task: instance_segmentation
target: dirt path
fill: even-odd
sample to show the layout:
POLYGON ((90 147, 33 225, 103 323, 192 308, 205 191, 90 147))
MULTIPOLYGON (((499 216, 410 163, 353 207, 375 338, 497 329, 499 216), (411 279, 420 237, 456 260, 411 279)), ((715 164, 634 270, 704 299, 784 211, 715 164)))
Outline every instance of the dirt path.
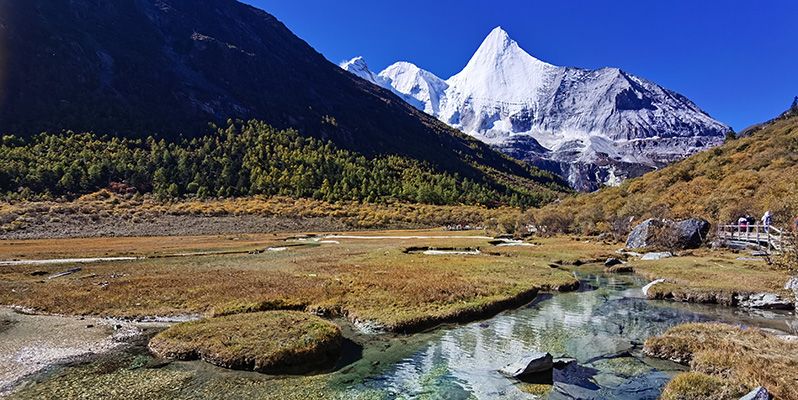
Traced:
POLYGON ((0 261, 0 266, 31 265, 48 265, 52 264, 85 263, 105 262, 116 261, 130 261, 140 259, 137 257, 101 257, 97 258, 73 258, 51 259, 25 260, 8 260, 0 261))
POLYGON ((483 236, 468 236, 446 235, 436 235, 434 236, 430 235, 408 236, 380 236, 358 235, 326 235, 325 239, 342 239, 365 240, 412 240, 445 239, 462 239, 485 240, 490 240, 494 239, 493 237, 483 236))

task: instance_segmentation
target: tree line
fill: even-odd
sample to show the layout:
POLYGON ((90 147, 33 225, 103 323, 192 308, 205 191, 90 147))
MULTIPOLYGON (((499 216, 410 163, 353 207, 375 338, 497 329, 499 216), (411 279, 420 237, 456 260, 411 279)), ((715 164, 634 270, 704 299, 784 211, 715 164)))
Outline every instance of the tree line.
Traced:
POLYGON ((354 152, 338 148, 329 141, 306 137, 293 130, 278 130, 260 121, 230 121, 226 127, 217 127, 213 133, 202 137, 169 141, 152 137, 144 139, 69 132, 56 134, 43 133, 27 139, 11 135, 4 135, 0 144, 0 193, 6 198, 68 198, 105 188, 115 182, 122 182, 142 193, 151 193, 162 199, 225 197, 256 195, 276 195, 318 199, 332 202, 345 201, 384 202, 393 200, 431 204, 507 204, 517 206, 536 206, 550 199, 550 191, 518 187, 491 182, 479 182, 436 169, 420 161, 393 155, 369 158, 354 152))

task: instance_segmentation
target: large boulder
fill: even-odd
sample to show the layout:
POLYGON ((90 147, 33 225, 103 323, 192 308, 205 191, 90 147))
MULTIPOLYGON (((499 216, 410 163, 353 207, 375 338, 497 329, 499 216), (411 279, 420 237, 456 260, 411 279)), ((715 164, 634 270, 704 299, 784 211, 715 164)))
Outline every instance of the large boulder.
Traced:
POLYGON ((798 295, 798 276, 794 276, 789 279, 785 285, 785 289, 790 290, 794 292, 798 295))
POLYGON ((679 239, 678 247, 685 249, 691 249, 700 247, 706 240, 711 226, 709 222, 705 220, 696 218, 688 219, 676 222, 672 227, 675 231, 675 236, 679 239))
POLYGON ((798 276, 794 276, 789 279, 785 285, 785 289, 790 291, 794 294, 795 300, 795 306, 797 311, 798 309, 798 276))
POLYGON ((645 220, 634 228, 628 237, 626 244, 626 248, 631 249, 642 249, 652 247, 658 247, 676 249, 691 249, 700 247, 706 239, 710 229, 710 225, 708 221, 696 218, 692 218, 684 220, 678 221, 651 219, 645 220))
POLYGON ((647 219, 635 227, 629 235, 626 244, 626 249, 639 249, 649 247, 649 241, 654 237, 656 229, 662 227, 663 224, 661 220, 653 219, 647 219))

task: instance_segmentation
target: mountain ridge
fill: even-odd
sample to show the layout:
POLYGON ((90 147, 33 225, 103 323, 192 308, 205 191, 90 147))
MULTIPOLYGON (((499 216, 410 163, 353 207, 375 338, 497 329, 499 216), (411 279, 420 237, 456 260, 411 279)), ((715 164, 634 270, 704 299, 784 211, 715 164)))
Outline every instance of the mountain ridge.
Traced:
POLYGON ((559 67, 540 60, 526 52, 500 26, 488 35, 462 70, 446 81, 410 63, 404 63, 404 71, 394 71, 390 73, 414 75, 406 81, 419 82, 414 86, 399 86, 385 78, 387 69, 379 74, 369 73, 376 78, 372 83, 388 88, 417 108, 460 130, 520 159, 548 169, 565 177, 578 189, 592 191, 607 183, 614 184, 621 180, 655 169, 700 150, 720 144, 729 127, 715 120, 684 96, 617 68, 608 67, 594 70, 571 67, 559 67), (420 82, 439 81, 435 93, 426 93, 420 82), (514 147, 514 143, 525 143, 520 147, 514 147), (530 147, 539 151, 524 151, 530 147))

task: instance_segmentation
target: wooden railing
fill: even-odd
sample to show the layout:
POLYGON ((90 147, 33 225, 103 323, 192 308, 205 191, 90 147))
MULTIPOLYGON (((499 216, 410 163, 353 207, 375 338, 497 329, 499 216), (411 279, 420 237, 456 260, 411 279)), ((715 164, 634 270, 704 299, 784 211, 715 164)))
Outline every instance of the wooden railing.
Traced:
POLYGON ((773 226, 758 225, 719 225, 717 234, 720 239, 733 242, 740 242, 755 245, 762 250, 781 252, 785 245, 785 237, 783 231, 773 226))

